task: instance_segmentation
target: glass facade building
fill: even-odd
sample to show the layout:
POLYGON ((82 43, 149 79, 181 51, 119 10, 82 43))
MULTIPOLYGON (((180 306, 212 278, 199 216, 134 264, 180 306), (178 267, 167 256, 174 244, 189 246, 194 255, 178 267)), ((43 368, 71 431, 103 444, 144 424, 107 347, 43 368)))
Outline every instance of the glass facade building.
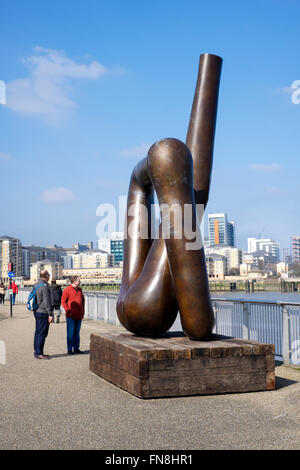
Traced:
POLYGON ((209 246, 218 245, 225 245, 235 247, 235 226, 234 222, 228 220, 226 213, 216 213, 214 214, 209 214, 208 217, 209 242, 209 246))
POLYGON ((124 244, 124 233, 122 232, 113 232, 111 233, 110 246, 110 253, 114 256, 114 260, 115 264, 122 262, 123 262, 124 244))

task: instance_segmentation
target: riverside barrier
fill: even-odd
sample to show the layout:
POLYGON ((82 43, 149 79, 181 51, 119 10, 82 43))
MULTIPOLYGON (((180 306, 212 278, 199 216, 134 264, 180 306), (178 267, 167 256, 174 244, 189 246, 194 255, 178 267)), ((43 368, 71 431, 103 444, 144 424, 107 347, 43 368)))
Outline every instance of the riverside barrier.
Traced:
MULTIPOLYGON (((300 303, 276 301, 254 301, 235 299, 211 298, 215 315, 215 322, 214 333, 245 339, 274 344, 276 357, 287 364, 300 365, 300 303)), ((86 317, 95 320, 99 320, 116 325, 120 325, 116 312, 116 306, 118 293, 84 291, 86 317)), ((20 289, 16 299, 16 304, 26 304, 30 289, 20 289)), ((179 315, 170 331, 177 331, 182 330, 179 315)))

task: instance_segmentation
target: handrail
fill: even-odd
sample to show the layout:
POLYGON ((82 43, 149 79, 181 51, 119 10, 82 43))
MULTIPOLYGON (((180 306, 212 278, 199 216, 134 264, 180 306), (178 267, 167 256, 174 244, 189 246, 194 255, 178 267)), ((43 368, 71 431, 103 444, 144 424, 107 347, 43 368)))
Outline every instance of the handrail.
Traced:
MULTIPOLYGON (((300 308, 300 302, 275 301, 259 300, 232 298, 211 297, 212 302, 213 301, 218 301, 240 303, 244 304, 245 303, 257 304, 270 305, 280 305, 284 306, 288 305, 295 306, 299 306, 300 308)), ((106 294, 118 296, 118 292, 100 291, 92 291, 88 290, 83 292, 85 293, 83 294, 106 294)))

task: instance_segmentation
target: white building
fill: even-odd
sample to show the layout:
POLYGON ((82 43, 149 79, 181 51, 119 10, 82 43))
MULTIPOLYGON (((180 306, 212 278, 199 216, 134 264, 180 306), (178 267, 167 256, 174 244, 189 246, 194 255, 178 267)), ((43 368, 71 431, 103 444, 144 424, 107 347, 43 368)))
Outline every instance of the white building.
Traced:
POLYGON ((206 248, 205 249, 205 255, 208 256, 212 254, 215 254, 220 255, 226 257, 227 261, 226 266, 227 271, 226 274, 229 274, 230 269, 239 268, 239 267, 242 262, 242 250, 239 249, 234 247, 223 245, 213 245, 215 246, 210 246, 206 248))
POLYGON ((103 268, 112 267, 114 264, 114 255, 108 253, 101 250, 89 250, 84 252, 72 255, 73 264, 72 268, 76 269, 81 268, 103 268))
POLYGON ((283 278, 288 278, 288 264, 283 262, 278 262, 276 266, 277 274, 278 274, 283 278))
POLYGON ((260 250, 253 252, 249 253, 245 252, 243 254, 243 263, 251 264, 262 270, 268 265, 272 265, 276 263, 276 259, 275 258, 272 254, 262 250, 260 250))
POLYGON ((248 253, 250 253, 258 251, 264 251, 269 254, 273 256, 275 260, 275 262, 279 262, 280 260, 280 243, 277 242, 271 239, 253 238, 248 238, 248 253))

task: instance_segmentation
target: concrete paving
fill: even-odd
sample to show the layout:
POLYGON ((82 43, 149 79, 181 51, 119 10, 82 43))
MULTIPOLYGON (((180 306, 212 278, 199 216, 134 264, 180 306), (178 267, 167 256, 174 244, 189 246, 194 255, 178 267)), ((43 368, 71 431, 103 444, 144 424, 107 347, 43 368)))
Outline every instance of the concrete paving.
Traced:
POLYGON ((66 355, 66 326, 64 317, 60 324, 52 324, 46 343, 45 352, 53 357, 47 361, 33 359, 33 347, 34 321, 33 316, 23 305, 14 307, 13 318, 9 317, 9 306, 0 306, 0 340, 6 344, 6 364, 0 364, 0 449, 92 449, 131 450, 254 449, 300 449, 300 371, 282 366, 276 368, 276 391, 266 392, 142 400, 131 395, 89 372, 89 333, 123 328, 85 319, 81 332, 81 348, 86 354, 70 356, 66 355))

